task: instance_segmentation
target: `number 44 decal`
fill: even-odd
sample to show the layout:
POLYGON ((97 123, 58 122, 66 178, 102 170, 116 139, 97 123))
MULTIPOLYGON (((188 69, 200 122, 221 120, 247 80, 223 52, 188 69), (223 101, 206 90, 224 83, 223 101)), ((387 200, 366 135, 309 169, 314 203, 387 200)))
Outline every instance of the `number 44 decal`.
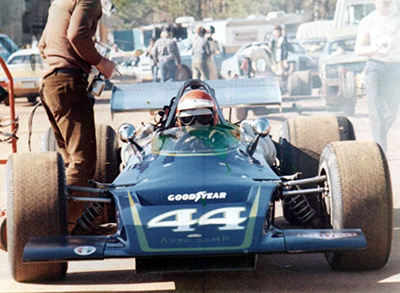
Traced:
POLYGON ((197 209, 183 209, 171 211, 160 215, 150 220, 147 224, 148 228, 177 227, 172 231, 177 232, 190 232, 196 230, 190 226, 197 224, 200 225, 225 225, 217 228, 220 230, 241 230, 245 227, 238 225, 247 220, 247 217, 240 217, 240 213, 245 211, 246 207, 232 207, 230 208, 220 208, 206 213, 197 219, 193 219, 193 214, 197 212, 197 209), (168 218, 172 218, 171 220, 167 220, 168 218), (218 215, 221 217, 214 217, 218 215))

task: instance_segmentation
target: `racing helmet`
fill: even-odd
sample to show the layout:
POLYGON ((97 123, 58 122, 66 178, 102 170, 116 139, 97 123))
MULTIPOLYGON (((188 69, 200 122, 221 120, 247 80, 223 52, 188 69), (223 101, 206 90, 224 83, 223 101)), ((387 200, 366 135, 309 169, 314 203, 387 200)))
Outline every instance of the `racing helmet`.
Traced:
POLYGON ((202 125, 215 126, 218 121, 218 115, 217 106, 214 98, 205 91, 201 90, 191 90, 183 95, 179 101, 177 108, 177 120, 178 126, 185 126, 202 125))

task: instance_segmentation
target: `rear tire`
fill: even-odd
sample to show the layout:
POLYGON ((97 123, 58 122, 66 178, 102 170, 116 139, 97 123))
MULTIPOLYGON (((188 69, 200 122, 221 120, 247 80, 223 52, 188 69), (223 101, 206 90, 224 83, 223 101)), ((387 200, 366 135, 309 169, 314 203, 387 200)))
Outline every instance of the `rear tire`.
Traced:
POLYGON ((187 67, 183 65, 178 69, 176 71, 175 76, 175 80, 178 81, 185 81, 192 78, 192 74, 190 69, 187 67))
POLYGON ((288 77, 288 81, 287 90, 289 94, 289 95, 293 96, 300 95, 311 95, 311 76, 310 71, 299 71, 293 73, 288 77))
POLYGON ((51 127, 47 129, 42 140, 41 149, 42 152, 57 152, 58 150, 58 145, 52 128, 51 127))
POLYGON ((67 227, 67 204, 64 167, 64 163, 60 154, 48 152, 44 153, 31 153, 13 154, 8 161, 6 174, 7 186, 8 213, 7 224, 8 253, 12 276, 16 281, 26 282, 61 279, 65 277, 67 269, 67 263, 47 263, 37 264, 23 263, 22 256, 24 248, 30 237, 35 236, 66 236, 68 232, 67 227))
POLYGON ((7 251, 7 221, 5 216, 0 218, 0 249, 7 251))
POLYGON ((336 142, 327 146, 322 153, 319 174, 328 176, 329 194, 326 205, 330 215, 330 222, 333 229, 360 228, 363 232, 367 241, 368 249, 361 251, 337 252, 325 254, 329 264, 333 269, 346 271, 351 270, 375 270, 384 266, 387 262, 390 254, 393 228, 393 204, 391 183, 388 164, 381 148, 375 142, 336 142))
POLYGON ((31 95, 27 97, 28 102, 33 103, 35 103, 37 99, 37 95, 31 95))
MULTIPOLYGON (((279 141, 281 150, 281 175, 291 175, 301 171, 300 178, 307 178, 317 176, 320 157, 324 147, 328 144, 335 141, 355 140, 355 132, 352 124, 345 116, 322 116, 318 117, 298 117, 286 120, 283 124, 279 141)), ((290 211, 287 205, 282 202, 284 215, 285 219, 292 225, 300 225, 304 224, 290 211)), ((319 207, 318 194, 308 194, 307 199, 313 209, 318 211, 319 207)), ((304 185, 305 188, 316 187, 316 183, 312 185, 304 185)))
POLYGON ((97 156, 96 171, 95 175, 94 180, 104 183, 112 183, 117 176, 119 172, 117 153, 118 145, 117 136, 113 128, 107 125, 97 125, 96 128, 96 144, 97 148, 96 150, 97 156))
MULTIPOLYGON (((118 160, 117 155, 118 143, 117 136, 115 132, 111 126, 101 124, 96 126, 96 152, 97 156, 96 165, 96 170, 94 180, 104 183, 111 183, 117 176, 119 172, 118 160)), ((42 142, 41 151, 58 151, 58 146, 52 128, 48 128, 43 138, 42 142)))
POLYGON ((343 74, 340 77, 340 82, 342 90, 342 100, 343 98, 342 105, 344 115, 353 116, 355 112, 356 101, 357 97, 356 88, 356 83, 354 75, 354 72, 350 71, 343 74))
POLYGON ((246 119, 248 115, 248 108, 237 108, 236 111, 236 118, 240 121, 242 121, 246 119))

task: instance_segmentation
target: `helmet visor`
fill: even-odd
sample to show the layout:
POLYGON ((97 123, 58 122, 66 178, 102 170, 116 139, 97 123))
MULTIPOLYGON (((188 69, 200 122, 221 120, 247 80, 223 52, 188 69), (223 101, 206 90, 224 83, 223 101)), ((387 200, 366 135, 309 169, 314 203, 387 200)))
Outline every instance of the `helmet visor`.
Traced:
POLYGON ((195 124, 196 121, 202 125, 211 125, 211 123, 213 120, 213 115, 209 114, 205 115, 191 116, 180 117, 181 124, 185 126, 189 126, 195 124))

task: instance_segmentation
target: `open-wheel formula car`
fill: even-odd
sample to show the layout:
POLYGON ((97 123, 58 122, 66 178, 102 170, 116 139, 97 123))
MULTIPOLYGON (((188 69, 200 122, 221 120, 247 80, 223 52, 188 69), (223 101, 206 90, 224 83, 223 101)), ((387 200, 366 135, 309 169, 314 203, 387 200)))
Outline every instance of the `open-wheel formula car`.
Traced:
MULTIPOLYGON (((274 143, 269 135, 271 127, 266 118, 242 122, 239 127, 226 121, 215 97, 219 94, 207 84, 197 80, 186 81, 171 101, 160 113, 158 123, 136 129, 130 124, 121 125, 118 132, 122 145, 120 152, 122 168, 118 176, 110 183, 93 182, 93 188, 81 188, 65 185, 64 167, 61 156, 55 152, 48 152, 11 155, 7 169, 8 205, 8 251, 12 275, 18 281, 33 281, 64 278, 68 261, 129 257, 136 258, 136 269, 143 272, 181 270, 241 269, 255 266, 257 255, 271 253, 325 253, 329 266, 338 270, 366 270, 379 269, 385 265, 390 253, 392 234, 392 193, 388 165, 383 152, 376 143, 355 141, 353 126, 347 118, 333 116, 293 118, 284 122, 279 140, 274 143), (67 235, 67 203, 72 200, 85 200, 106 209, 117 225, 117 231, 111 235, 67 235), (284 217, 291 225, 290 229, 280 228, 275 215, 278 202, 283 204, 284 217), (69 195, 67 191, 84 190, 91 193, 91 197, 79 198, 69 195)), ((102 135, 103 152, 114 155, 101 157, 104 172, 116 165, 103 158, 116 158, 115 135, 102 135)), ((111 105, 126 105, 133 99, 128 95, 118 95, 114 89, 111 105)))

